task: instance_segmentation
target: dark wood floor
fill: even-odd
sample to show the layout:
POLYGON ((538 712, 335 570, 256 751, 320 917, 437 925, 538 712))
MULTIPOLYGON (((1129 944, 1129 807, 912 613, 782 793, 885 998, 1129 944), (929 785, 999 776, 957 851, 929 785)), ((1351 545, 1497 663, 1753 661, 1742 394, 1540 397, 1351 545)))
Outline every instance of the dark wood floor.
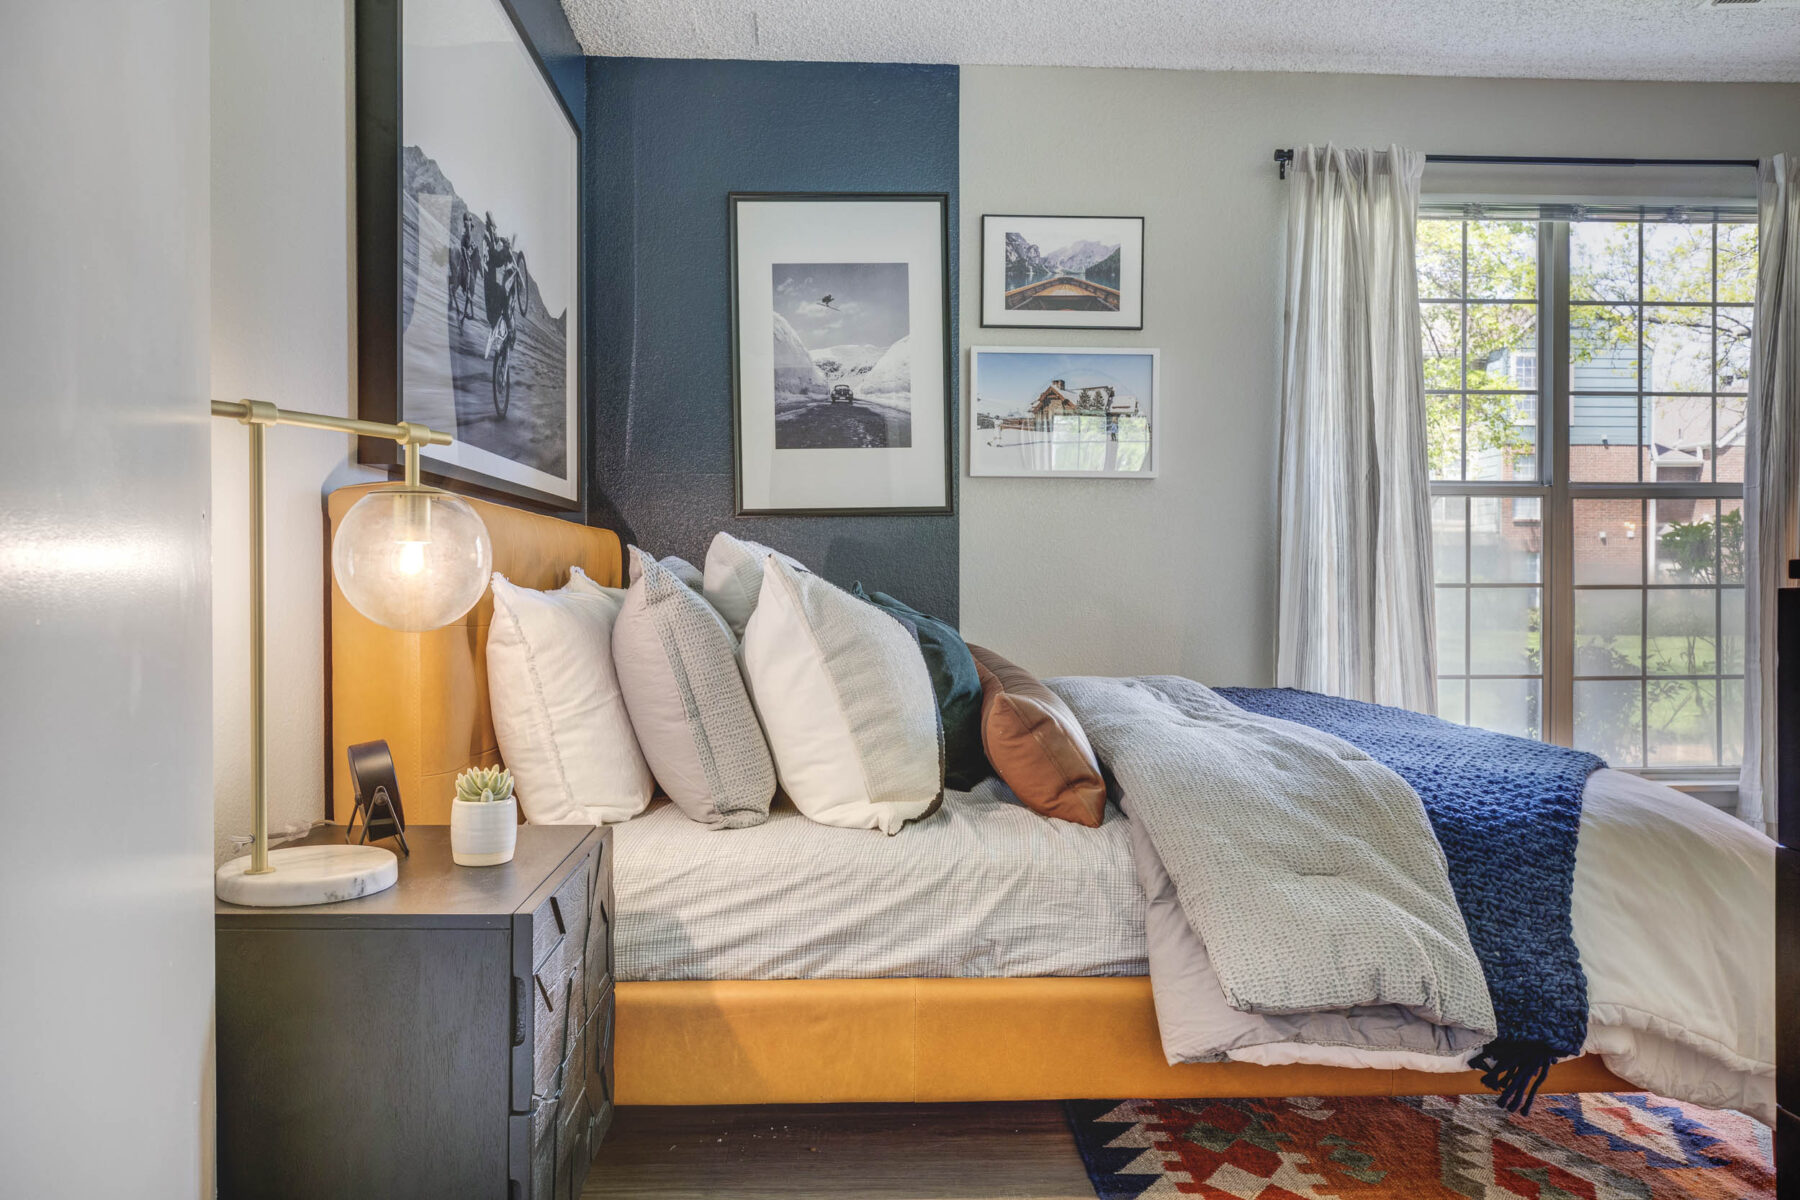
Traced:
POLYGON ((660 1200, 773 1200, 790 1197, 832 1197, 847 1200, 1093 1200, 1094 1195, 1058 1103, 995 1103, 711 1108, 621 1108, 590 1173, 582 1199, 642 1197, 660 1200))

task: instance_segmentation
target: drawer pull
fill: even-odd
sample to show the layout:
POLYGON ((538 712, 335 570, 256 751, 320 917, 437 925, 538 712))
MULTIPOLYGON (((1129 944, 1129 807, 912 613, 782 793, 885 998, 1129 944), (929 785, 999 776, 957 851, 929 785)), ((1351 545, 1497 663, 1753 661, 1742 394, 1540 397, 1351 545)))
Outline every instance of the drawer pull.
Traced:
POLYGON ((567 934, 567 924, 563 915, 559 901, 556 897, 552 895, 550 902, 552 915, 560 934, 567 934))
POLYGON ((512 992, 513 1016, 512 1045, 516 1047, 523 1045, 527 1039, 529 1003, 524 979, 515 975, 512 980, 513 985, 512 992))
POLYGON ((553 1013, 555 1012, 554 1002, 548 990, 544 984, 541 975, 534 975, 533 978, 548 1010, 553 1013))

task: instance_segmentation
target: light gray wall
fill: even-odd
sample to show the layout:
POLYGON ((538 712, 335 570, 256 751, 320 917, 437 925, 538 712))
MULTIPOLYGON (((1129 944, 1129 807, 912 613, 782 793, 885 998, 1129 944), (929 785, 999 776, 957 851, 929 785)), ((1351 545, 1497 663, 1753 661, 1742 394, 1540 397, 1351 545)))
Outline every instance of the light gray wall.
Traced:
MULTIPOLYGON (((211 394, 220 398, 252 397, 292 408, 341 416, 354 415, 350 50, 352 25, 346 0, 236 0, 213 4, 211 22, 211 181, 211 394)), ((267 436, 267 566, 269 811, 273 832, 306 825, 324 817, 324 664, 325 555, 321 492, 380 474, 352 466, 353 438, 316 431, 282 427, 267 436)), ((214 730, 215 854, 232 857, 230 837, 250 834, 247 430, 219 420, 212 429, 214 730)))
POLYGON ((8 4, 0 44, 0 246, 0 357, 6 432, 0 443, 0 736, 4 854, 0 884, 0 1191, 9 1196, 190 1198, 211 1193, 212 854, 208 506, 208 10, 205 0, 95 0, 78 4, 8 4))
POLYGON ((1282 192, 1271 157, 1274 148, 1306 144, 1403 145, 1429 152, 1610 156, 1747 157, 1800 148, 1800 87, 1562 82, 965 66, 961 75, 962 345, 1148 345, 1162 349, 1160 477, 1152 482, 964 478, 961 496, 961 620, 965 634, 1042 674, 1176 672, 1219 684, 1269 684, 1273 677, 1282 192), (980 323, 980 219, 983 212, 1145 215, 1147 219, 1145 326, 1143 332, 983 330, 980 323))

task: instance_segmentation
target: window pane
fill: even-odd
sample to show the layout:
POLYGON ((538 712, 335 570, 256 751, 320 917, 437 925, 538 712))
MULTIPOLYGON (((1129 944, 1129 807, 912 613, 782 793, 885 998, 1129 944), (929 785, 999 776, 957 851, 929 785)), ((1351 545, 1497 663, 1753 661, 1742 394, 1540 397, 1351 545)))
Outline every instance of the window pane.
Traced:
POLYGON ((1644 390, 1659 392, 1711 392, 1713 377, 1712 319, 1710 308, 1690 306, 1648 307, 1644 313, 1644 390))
POLYGON ((1422 300, 1462 297, 1462 221, 1425 219, 1418 222, 1416 228, 1416 258, 1418 273, 1418 296, 1422 300))
POLYGON ((1466 521, 1467 502, 1465 498, 1440 496, 1432 499, 1433 558, 1435 581, 1443 583, 1463 582, 1465 577, 1466 521))
POLYGON ((1653 546, 1652 579, 1658 583, 1715 583, 1717 574, 1716 510, 1717 500, 1660 499, 1652 502, 1657 535, 1653 546))
POLYGON ((1713 681, 1652 681, 1648 685, 1648 712, 1647 716, 1648 766, 1689 765, 1715 765, 1717 761, 1717 731, 1716 686, 1713 681))
POLYGON ((1539 680, 1500 680, 1472 679, 1468 682, 1469 704, 1469 724, 1483 728, 1522 737, 1537 738, 1540 730, 1541 686, 1539 680))
POLYGON ((1468 306, 1467 312, 1469 357, 1467 386, 1474 390, 1521 390, 1535 387, 1537 376, 1537 307, 1533 304, 1480 304, 1468 306))
POLYGON ((1437 670, 1440 674, 1461 675, 1466 674, 1465 612, 1466 588, 1435 588, 1437 670))
POLYGON ((1598 590, 1577 589, 1575 593, 1575 674, 1585 676, 1638 676, 1642 666, 1642 591, 1615 589, 1598 590))
POLYGON ((1570 309, 1569 359, 1572 390, 1577 391, 1635 391, 1638 387, 1639 343, 1639 309, 1631 305, 1576 305, 1570 309))
POLYGON ((1513 500, 1491 497, 1470 497, 1470 569, 1473 582, 1530 583, 1540 581, 1541 527, 1535 523, 1519 523, 1512 519, 1513 500))
POLYGON ((1578 221, 1570 224, 1571 300, 1631 300, 1637 297, 1638 222, 1578 221))
POLYGON ((1720 673, 1730 675, 1742 675, 1745 669, 1745 634, 1746 614, 1744 589, 1729 587, 1720 590, 1720 622, 1721 628, 1720 673))
POLYGON ((1519 463, 1535 459, 1537 432, 1535 397, 1489 393, 1471 393, 1466 396, 1465 409, 1467 424, 1467 478, 1474 480, 1491 480, 1525 478, 1519 463))
POLYGON ((1461 724, 1467 724, 1465 707, 1466 697, 1466 683, 1461 679, 1439 678, 1438 685, 1437 715, 1443 719, 1461 724))
POLYGON ((1716 399, 1716 414, 1718 442, 1715 465, 1716 479, 1720 482, 1743 482, 1745 461, 1746 397, 1726 397, 1716 399))
POLYGON ((1421 304, 1421 334, 1424 362, 1424 379, 1427 390, 1462 388, 1462 309, 1457 303, 1432 303, 1421 304))
POLYGON ((1642 685, 1635 681, 1577 681, 1574 685, 1574 746, 1599 755, 1614 767, 1643 766, 1641 713, 1642 709, 1642 685))
POLYGON ((1758 228, 1755 222, 1721 223, 1717 228, 1718 266, 1718 302, 1723 303, 1753 303, 1757 270, 1757 242, 1758 228))
POLYGON ((1570 478, 1576 482, 1637 482, 1642 457, 1638 447, 1638 399, 1632 394, 1594 395, 1576 394, 1571 400, 1569 462, 1570 478))
POLYGON ((1717 355, 1718 373, 1717 390, 1724 392, 1747 392, 1749 383, 1754 310, 1748 307, 1721 307, 1717 310, 1717 355))
POLYGON ((1712 450, 1712 430, 1713 402, 1708 395, 1647 397, 1645 401, 1645 434, 1648 450, 1645 479, 1655 482, 1699 482, 1707 479, 1712 450))
POLYGON ((1470 590, 1470 670, 1472 674, 1537 674, 1540 669, 1539 641, 1541 625, 1538 590, 1528 588, 1475 588, 1470 590))
POLYGON ((1651 675, 1693 675, 1714 673, 1717 627, 1714 591, 1707 588, 1649 589, 1646 605, 1646 672, 1651 675))
POLYGON ((1745 718, 1744 713, 1744 685, 1741 679, 1722 680, 1720 688, 1721 724, 1721 761, 1726 765, 1742 762, 1745 718))
POLYGON ((1720 582, 1727 584, 1744 583, 1744 532, 1741 500, 1735 499, 1720 500, 1719 534, 1721 553, 1721 573, 1720 582))
POLYGON ((1473 221, 1468 223, 1468 284, 1470 297, 1497 299, 1534 300, 1537 295, 1537 223, 1522 221, 1473 221))
POLYGON ((1644 279, 1645 299, 1650 301, 1707 302, 1712 301, 1712 223, 1703 224, 1647 223, 1644 227, 1644 279))
POLYGON ((1438 394, 1426 396, 1427 408, 1428 468, 1432 479, 1459 480, 1463 478, 1462 461, 1462 420, 1463 398, 1456 394, 1438 394))
POLYGON ((1642 526, 1643 502, 1639 500, 1577 500, 1573 501, 1574 583, 1579 584, 1642 584, 1644 552, 1637 535, 1642 526))

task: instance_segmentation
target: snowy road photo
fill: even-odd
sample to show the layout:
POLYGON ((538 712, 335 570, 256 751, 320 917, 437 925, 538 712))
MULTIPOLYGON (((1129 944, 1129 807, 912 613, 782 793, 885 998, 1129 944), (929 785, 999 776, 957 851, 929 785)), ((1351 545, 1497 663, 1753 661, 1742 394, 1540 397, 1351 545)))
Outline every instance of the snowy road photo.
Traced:
POLYGON ((772 269, 775 441, 777 449, 906 448, 912 445, 911 351, 908 267, 906 263, 775 263, 772 269))

